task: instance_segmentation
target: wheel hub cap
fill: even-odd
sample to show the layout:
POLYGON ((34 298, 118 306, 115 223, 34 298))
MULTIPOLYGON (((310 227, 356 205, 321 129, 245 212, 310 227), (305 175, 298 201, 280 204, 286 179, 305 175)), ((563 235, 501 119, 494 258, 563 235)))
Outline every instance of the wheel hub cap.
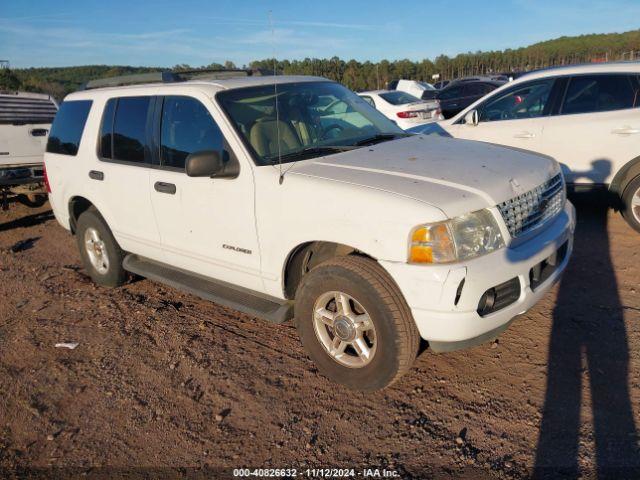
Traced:
POLYGON ((374 358, 377 348, 377 339, 375 326, 367 311, 353 296, 339 291, 329 291, 319 296, 315 302, 313 314, 313 323, 316 336, 328 355, 335 361, 344 366, 351 368, 361 368, 369 364, 374 358))
POLYGON ((109 268, 109 259, 107 253, 106 246, 99 233, 95 228, 90 227, 86 230, 84 235, 85 249, 89 260, 91 264, 99 274, 105 274, 109 268))
POLYGON ((349 342, 353 341, 355 339, 356 329, 354 324, 352 320, 347 317, 343 316, 338 316, 334 322, 334 331, 337 337, 339 337, 342 341, 349 342))

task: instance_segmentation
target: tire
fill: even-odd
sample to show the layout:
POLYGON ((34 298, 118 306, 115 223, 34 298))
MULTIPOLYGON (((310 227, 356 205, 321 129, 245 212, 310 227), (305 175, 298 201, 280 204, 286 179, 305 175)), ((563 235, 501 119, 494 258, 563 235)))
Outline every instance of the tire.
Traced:
POLYGON ((624 190, 622 197, 622 212, 623 216, 629 225, 638 232, 640 232, 640 175, 628 183, 624 190), (633 204, 635 196, 636 205, 633 204))
POLYGON ((297 291, 295 303, 295 321, 303 346, 322 374, 334 381, 355 390, 368 391, 380 390, 392 384, 411 368, 418 352, 420 337, 409 309, 398 287, 377 262, 363 257, 350 256, 335 258, 322 263, 304 276, 297 291), (345 311, 351 310, 350 315, 343 315, 345 308, 338 309, 338 303, 343 304, 344 295, 349 301, 345 311), (370 329, 358 334, 359 338, 351 343, 346 342, 356 333, 364 331, 368 324, 370 329), (329 348, 343 352, 333 355, 329 353, 329 348), (369 357, 363 354, 367 349, 361 346, 364 342, 369 350, 369 357), (324 308, 323 315, 314 314, 319 308, 324 308), (323 318, 334 326, 328 325, 318 319, 323 318))
POLYGON ((83 265, 95 283, 108 287, 116 287, 125 283, 127 274, 122 265, 125 253, 117 243, 105 221, 95 208, 91 207, 80 215, 77 221, 76 232, 76 239, 83 265))

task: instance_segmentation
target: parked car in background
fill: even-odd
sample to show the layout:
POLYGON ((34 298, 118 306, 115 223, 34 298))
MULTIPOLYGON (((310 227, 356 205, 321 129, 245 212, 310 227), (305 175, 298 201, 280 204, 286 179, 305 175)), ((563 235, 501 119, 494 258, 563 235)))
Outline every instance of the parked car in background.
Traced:
POLYGON ((453 118, 439 123, 438 127, 454 137, 501 144, 542 153, 553 157, 561 163, 570 191, 577 192, 605 192, 616 208, 620 209, 628 223, 640 232, 640 63, 610 63, 553 68, 530 73, 504 86, 478 101, 453 118))
POLYGON ((408 93, 420 99, 426 100, 435 98, 436 94, 436 90, 433 85, 422 81, 401 79, 389 82, 388 87, 389 90, 396 90, 408 93))
POLYGON ((500 74, 502 76, 506 78, 510 81, 512 81, 522 77, 523 76, 531 72, 529 71, 518 71, 514 72, 504 72, 500 74))
POLYGON ((497 80, 493 80, 489 78, 484 78, 472 77, 474 78, 455 80, 448 84, 445 88, 436 91, 435 98, 439 100, 442 113, 445 119, 449 119, 476 101, 497 88, 504 85, 505 81, 497 80))
POLYGON ((439 90, 447 86, 450 82, 450 80, 441 80, 443 81, 439 81, 433 84, 433 87, 437 90, 439 90))
POLYGON ((163 71, 150 76, 134 75, 135 81, 156 82, 127 86, 127 77, 88 83, 89 90, 72 93, 64 100, 52 127, 45 158, 53 213, 60 224, 75 235, 84 268, 96 283, 113 288, 127 281, 127 271, 176 287, 257 317, 279 322, 294 320, 304 346, 322 374, 351 388, 369 391, 386 387, 411 368, 423 337, 434 351, 450 351, 492 340, 544 296, 561 275, 571 256, 575 218, 558 164, 549 157, 481 143, 408 134, 343 86, 323 78, 294 76, 220 78, 200 72, 196 81, 163 71))
POLYGON ((43 186, 43 157, 50 127, 57 110, 57 104, 53 98, 47 95, 21 92, 6 92, 0 94, 0 202, 3 209, 8 208, 8 199, 10 195, 18 195, 20 200, 27 205, 36 206, 43 204, 46 200, 46 193, 43 186))
POLYGON ((382 113, 388 118, 392 120, 399 126, 404 129, 443 119, 444 118, 441 114, 438 100, 421 100, 414 96, 405 92, 397 90, 394 91, 384 90, 373 91, 361 92, 357 94, 382 113))

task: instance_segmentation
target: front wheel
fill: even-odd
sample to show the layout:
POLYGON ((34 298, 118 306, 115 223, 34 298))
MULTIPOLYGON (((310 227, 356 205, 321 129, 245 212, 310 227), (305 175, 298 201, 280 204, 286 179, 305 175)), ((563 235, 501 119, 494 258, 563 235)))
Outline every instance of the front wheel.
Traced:
POLYGON ((622 197, 623 209, 623 215, 628 224, 637 231, 640 232, 640 175, 631 181, 624 190, 622 197))
POLYGON ((356 390, 373 391, 387 387, 409 370, 417 354, 419 346, 419 335, 409 309, 397 286, 377 262, 364 257, 351 256, 332 259, 316 267, 304 277, 296 295, 295 315, 297 327, 304 347, 321 372, 330 379, 356 390))

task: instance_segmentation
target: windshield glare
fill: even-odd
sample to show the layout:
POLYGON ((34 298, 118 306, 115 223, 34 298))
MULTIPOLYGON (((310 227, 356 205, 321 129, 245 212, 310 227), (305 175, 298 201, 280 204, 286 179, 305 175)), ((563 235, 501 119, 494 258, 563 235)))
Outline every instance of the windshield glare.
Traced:
POLYGON ((224 91, 217 94, 217 99, 237 130, 251 149, 258 165, 273 164, 281 156, 288 155, 287 161, 311 158, 325 154, 323 148, 357 146, 359 142, 380 135, 388 135, 389 139, 405 134, 402 130, 357 95, 339 84, 327 81, 290 84, 266 85, 224 91), (319 151, 296 158, 294 153, 313 150, 317 148, 319 151))

